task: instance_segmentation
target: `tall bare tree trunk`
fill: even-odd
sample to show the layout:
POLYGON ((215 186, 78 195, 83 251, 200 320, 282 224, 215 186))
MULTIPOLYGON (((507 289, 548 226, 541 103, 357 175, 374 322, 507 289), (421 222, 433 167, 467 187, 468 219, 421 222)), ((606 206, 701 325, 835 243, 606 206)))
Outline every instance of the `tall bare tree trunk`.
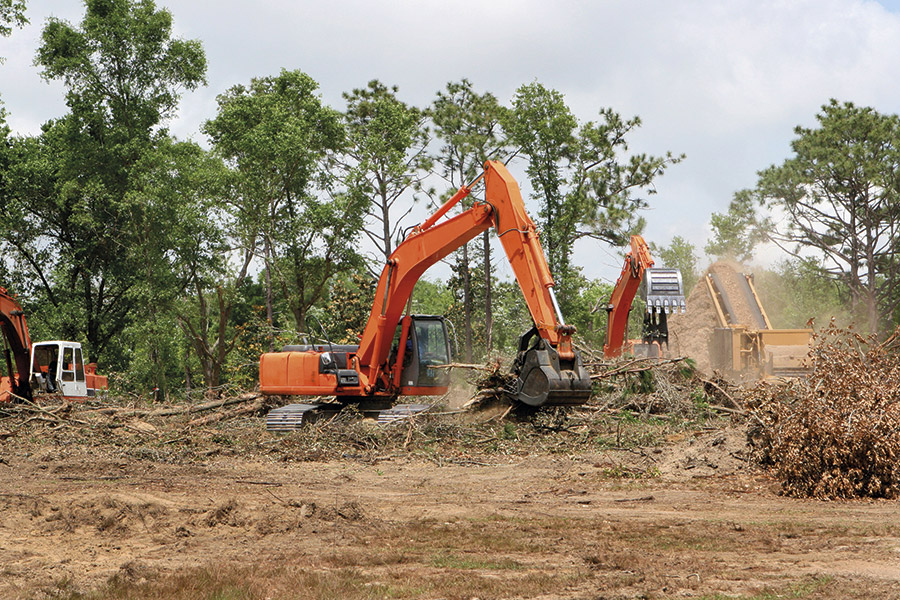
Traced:
POLYGON ((472 324, 471 320, 472 312, 471 284, 470 279, 468 249, 468 245, 464 244, 462 248, 462 264, 463 286, 464 298, 463 297, 464 306, 465 362, 472 363, 472 324))
POLYGON ((264 270, 265 276, 265 292, 266 310, 267 334, 269 342, 269 352, 274 352, 275 348, 274 343, 274 321, 273 300, 271 279, 270 260, 270 244, 267 236, 266 238, 264 252, 264 258, 265 266, 264 270))
POLYGON ((491 246, 490 242, 489 231, 484 231, 483 236, 484 264, 485 288, 485 334, 486 338, 485 345, 485 353, 488 357, 492 350, 492 306, 491 283, 491 246))

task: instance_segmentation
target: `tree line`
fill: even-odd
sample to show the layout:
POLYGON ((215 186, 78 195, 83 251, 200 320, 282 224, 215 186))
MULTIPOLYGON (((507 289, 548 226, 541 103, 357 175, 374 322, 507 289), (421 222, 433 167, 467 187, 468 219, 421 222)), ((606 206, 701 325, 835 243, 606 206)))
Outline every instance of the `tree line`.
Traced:
MULTIPOLYGON (((225 384, 252 385, 258 354, 302 337, 350 342, 362 331, 376 275, 409 226, 413 203, 435 204, 477 175, 485 159, 524 162, 542 238, 564 310, 596 319, 584 305, 599 295, 572 262, 573 244, 584 237, 619 246, 644 225, 639 213, 654 190, 652 182, 682 157, 630 153, 626 138, 641 123, 603 107, 594 121, 578 120, 560 92, 535 81, 520 86, 507 107, 465 79, 448 83, 427 107, 404 103, 397 88, 374 80, 343 95, 345 107, 327 106, 313 77, 297 68, 235 84, 218 97, 218 110, 201 125, 210 149, 175 137, 166 129, 184 93, 204 85, 207 64, 201 41, 175 38, 172 13, 149 0, 86 0, 84 17, 77 25, 51 17, 44 26, 34 62, 44 78, 64 83, 67 114, 45 123, 38 135, 12 135, 4 120, 0 153, 0 282, 21 297, 35 336, 83 340, 90 356, 121 376, 124 387, 215 390, 225 384)), ((463 360, 472 360, 510 347, 529 319, 514 284, 498 279, 492 238, 487 235, 453 255, 448 285, 421 282, 413 304, 424 312, 450 312, 463 360)), ((4 35, 24 22, 24 4, 2 0, 4 35)))
POLYGON ((711 215, 713 235, 705 250, 711 255, 730 256, 747 261, 763 240, 776 244, 789 257, 780 268, 789 281, 806 283, 796 293, 801 305, 809 303, 809 317, 836 315, 856 324, 861 331, 879 334, 893 329, 900 321, 897 305, 900 298, 900 116, 880 113, 872 108, 832 99, 816 115, 817 127, 796 127, 791 145, 792 155, 781 164, 759 171, 756 187, 736 192, 726 212, 711 215))
MULTIPOLYGON (((173 15, 150 0, 86 0, 84 17, 77 25, 51 17, 44 26, 35 61, 44 78, 63 82, 68 113, 45 123, 38 135, 13 135, 0 111, 0 283, 21 297, 34 337, 79 339, 124 390, 214 393, 224 385, 254 386, 258 354, 303 339, 355 342, 366 321, 377 273, 410 226, 414 203, 433 207, 477 175, 485 159, 513 160, 524 168, 534 214, 566 319, 578 326, 581 343, 602 346, 611 284, 587 278, 573 261, 573 246, 583 239, 620 248, 645 225, 642 215, 657 179, 684 156, 631 153, 628 137, 641 123, 600 107, 594 120, 579 120, 561 93, 534 80, 519 87, 507 105, 466 79, 447 83, 426 107, 405 103, 398 88, 375 80, 343 94, 343 107, 327 106, 312 75, 296 68, 237 82, 218 97, 217 111, 200 126, 209 148, 177 138, 166 129, 184 93, 205 85, 206 59, 201 42, 172 36, 173 15)), ((749 260, 762 242, 778 243, 788 257, 770 270, 757 270, 764 302, 779 327, 801 327, 807 318, 841 312, 876 333, 897 323, 900 117, 833 100, 822 107, 816 128, 797 127, 789 159, 761 171, 755 188, 737 191, 727 211, 710 217, 712 236, 704 250, 709 257, 749 260)), ((410 307, 415 312, 449 315, 461 360, 472 361, 510 350, 531 321, 515 283, 496 276, 496 263, 505 259, 488 233, 451 255, 448 282, 420 281, 410 307)), ((681 269, 688 289, 699 279, 699 259, 693 242, 677 235, 667 247, 652 246, 658 263, 681 269)), ((23 0, 0 0, 0 37, 26 22, 23 0)))

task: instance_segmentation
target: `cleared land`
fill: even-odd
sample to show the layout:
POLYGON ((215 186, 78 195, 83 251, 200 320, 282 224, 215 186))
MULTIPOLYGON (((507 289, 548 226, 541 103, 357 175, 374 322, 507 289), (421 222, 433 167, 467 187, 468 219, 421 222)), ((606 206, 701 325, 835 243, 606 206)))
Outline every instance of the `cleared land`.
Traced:
POLYGON ((900 598, 900 505, 895 501, 824 502, 780 497, 777 484, 747 461, 743 429, 718 419, 676 425, 670 420, 589 413, 580 420, 548 420, 541 425, 458 416, 433 417, 429 425, 397 423, 387 428, 360 423, 330 425, 331 429, 287 435, 266 434, 259 418, 239 418, 211 429, 135 422, 100 427, 19 424, 3 441, 0 470, 0 596, 4 598, 196 598, 200 599, 365 598, 900 598))

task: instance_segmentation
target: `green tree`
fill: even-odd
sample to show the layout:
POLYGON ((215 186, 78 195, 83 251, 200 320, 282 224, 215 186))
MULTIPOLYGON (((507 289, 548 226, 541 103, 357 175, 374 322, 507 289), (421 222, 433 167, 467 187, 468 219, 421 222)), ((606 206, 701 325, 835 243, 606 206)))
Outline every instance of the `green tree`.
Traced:
POLYGON ((598 356, 602 350, 605 339, 607 327, 607 316, 606 308, 613 291, 613 285, 599 280, 590 280, 584 279, 578 286, 578 294, 570 304, 570 308, 566 315, 567 321, 577 327, 578 343, 585 343, 593 349, 598 356))
POLYGON ((535 198, 539 201, 542 238, 552 272, 560 282, 560 299, 564 306, 577 291, 569 281, 575 282, 577 270, 570 262, 575 241, 586 238, 602 241, 618 246, 624 245, 631 234, 640 232, 644 223, 638 212, 648 206, 643 194, 655 194, 653 183, 669 166, 684 158, 668 153, 662 157, 634 154, 628 156, 627 136, 641 123, 639 118, 624 120, 611 109, 600 109, 600 121, 579 124, 561 93, 535 82, 518 88, 504 122, 510 140, 528 160, 527 171, 535 198))
POLYGON ((325 296, 331 276, 360 264, 354 244, 360 233, 368 200, 355 193, 343 193, 335 189, 335 179, 324 166, 329 155, 344 148, 345 136, 339 113, 323 104, 316 92, 318 85, 311 77, 299 71, 283 71, 278 76, 253 79, 249 87, 238 85, 219 97, 219 114, 203 126, 216 151, 228 161, 233 171, 237 224, 247 248, 262 244, 267 302, 267 317, 274 325, 273 291, 277 292, 290 312, 296 332, 306 332, 307 311, 325 296))
POLYGON ((152 221, 159 213, 142 190, 158 162, 152 158, 169 139, 161 124, 175 110, 180 90, 195 88, 204 81, 205 58, 199 42, 178 40, 171 36, 172 16, 168 11, 156 9, 152 1, 89 0, 80 27, 52 18, 44 28, 36 60, 45 78, 64 81, 69 115, 45 125, 41 136, 13 140, 7 186, 0 202, 0 239, 5 252, 28 272, 51 309, 55 334, 85 340, 92 358, 107 357, 120 366, 127 364, 129 353, 117 336, 147 308, 146 256, 167 256, 148 247, 168 248, 168 228, 152 221))
POLYGON ((315 310, 317 318, 325 330, 324 337, 328 340, 336 343, 349 344, 358 343, 367 323, 374 300, 377 281, 370 276, 363 267, 358 269, 337 275, 330 281, 327 297, 323 298, 315 310))
POLYGON ((683 237, 675 235, 668 246, 662 247, 651 242, 650 247, 657 262, 655 266, 660 267, 664 266, 670 268, 678 269, 682 275, 685 295, 687 295, 699 279, 698 260, 694 245, 683 237))
POLYGON ((822 276, 823 265, 821 259, 807 258, 793 259, 780 261, 772 270, 761 270, 754 273, 755 287, 770 319, 774 328, 808 328, 808 321, 813 318, 821 326, 827 325, 832 318, 836 318, 842 326, 846 326, 851 318, 846 309, 849 292, 843 282, 822 276))
POLYGON ((726 213, 713 213, 710 222, 713 235, 704 247, 706 254, 722 259, 729 258, 744 263, 752 258, 754 250, 759 243, 767 239, 766 231, 773 227, 771 219, 757 214, 753 193, 749 190, 742 190, 735 193, 726 213))
MULTIPOLYGON (((405 211, 398 215, 394 209, 397 202, 411 191, 419 190, 430 169, 431 162, 426 152, 429 139, 424 112, 399 100, 396 85, 389 88, 377 80, 371 80, 367 86, 343 94, 348 106, 344 116, 347 130, 346 159, 342 161, 349 193, 368 200, 367 215, 375 226, 363 228, 364 234, 382 251, 384 261, 389 257, 401 236, 402 221, 412 212, 413 202, 407 202, 405 211)), ((380 264, 375 272, 380 272, 380 264)))
POLYGON ((163 398, 168 392, 168 380, 187 376, 182 359, 187 348, 193 352, 203 374, 203 381, 209 390, 219 388, 224 361, 234 345, 227 327, 231 308, 229 301, 244 280, 250 259, 245 249, 231 242, 226 229, 230 216, 227 212, 226 170, 222 162, 193 143, 178 142, 160 145, 158 152, 150 155, 156 162, 148 172, 140 191, 157 213, 142 230, 147 250, 142 266, 145 271, 141 290, 146 301, 149 319, 141 320, 129 329, 148 354, 144 362, 153 368, 154 384, 163 398), (207 302, 208 297, 215 298, 217 302, 207 302))
POLYGON ((0 37, 9 37, 15 27, 22 27, 28 23, 25 13, 26 6, 24 0, 0 0, 0 37))
MULTIPOLYGON (((87 0, 85 16, 79 28, 51 16, 44 28, 36 60, 45 78, 62 80, 68 89, 66 98, 77 132, 95 142, 94 152, 127 160, 140 153, 161 121, 173 115, 182 89, 192 90, 205 83, 206 60, 200 41, 172 38, 172 14, 166 9, 157 9, 152 0, 87 0)), ((116 174, 120 185, 125 183, 127 173, 109 164, 110 178, 116 174)))
POLYGON ((411 312, 415 314, 432 314, 441 315, 446 314, 453 301, 452 292, 444 282, 440 281, 434 281, 422 278, 417 283, 411 301, 411 312))
POLYGON ((531 328, 533 324, 533 319, 523 299, 521 290, 516 281, 501 280, 494 283, 494 305, 495 309, 494 336, 494 350, 505 353, 509 357, 514 356, 520 336, 531 328))
POLYGON ((823 274, 846 285, 850 295, 851 308, 862 313, 870 331, 877 333, 897 298, 900 269, 897 252, 900 248, 900 133, 900 116, 879 114, 874 109, 831 100, 817 115, 818 126, 814 128, 797 127, 791 146, 794 155, 779 166, 772 166, 760 173, 755 192, 762 205, 785 213, 786 227, 770 232, 770 238, 794 256, 814 255, 823 257, 823 274))
MULTIPOLYGON (((443 141, 435 160, 442 176, 450 183, 453 190, 472 181, 482 169, 483 162, 496 157, 505 149, 505 141, 501 132, 500 121, 503 111, 495 96, 489 93, 477 94, 470 81, 464 79, 459 82, 449 82, 444 91, 439 91, 430 111, 436 135, 443 141)), ((484 317, 485 349, 488 353, 492 350, 493 320, 492 301, 491 234, 489 229, 482 234, 483 313, 484 317)), ((464 320, 463 325, 467 363, 472 361, 473 292, 470 273, 469 244, 460 249, 460 272, 462 279, 464 320)))

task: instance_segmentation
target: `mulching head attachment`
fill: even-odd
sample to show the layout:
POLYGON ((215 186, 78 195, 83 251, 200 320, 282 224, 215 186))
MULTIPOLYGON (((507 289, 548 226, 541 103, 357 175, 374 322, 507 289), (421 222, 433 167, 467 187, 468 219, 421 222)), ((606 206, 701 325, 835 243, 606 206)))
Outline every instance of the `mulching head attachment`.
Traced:
POLYGON ((513 372, 517 377, 513 384, 512 396, 516 400, 529 406, 582 405, 591 397, 591 379, 582 362, 580 354, 576 351, 573 359, 568 360, 560 358, 559 353, 544 339, 540 337, 535 327, 520 338, 517 356, 513 364, 513 372))

